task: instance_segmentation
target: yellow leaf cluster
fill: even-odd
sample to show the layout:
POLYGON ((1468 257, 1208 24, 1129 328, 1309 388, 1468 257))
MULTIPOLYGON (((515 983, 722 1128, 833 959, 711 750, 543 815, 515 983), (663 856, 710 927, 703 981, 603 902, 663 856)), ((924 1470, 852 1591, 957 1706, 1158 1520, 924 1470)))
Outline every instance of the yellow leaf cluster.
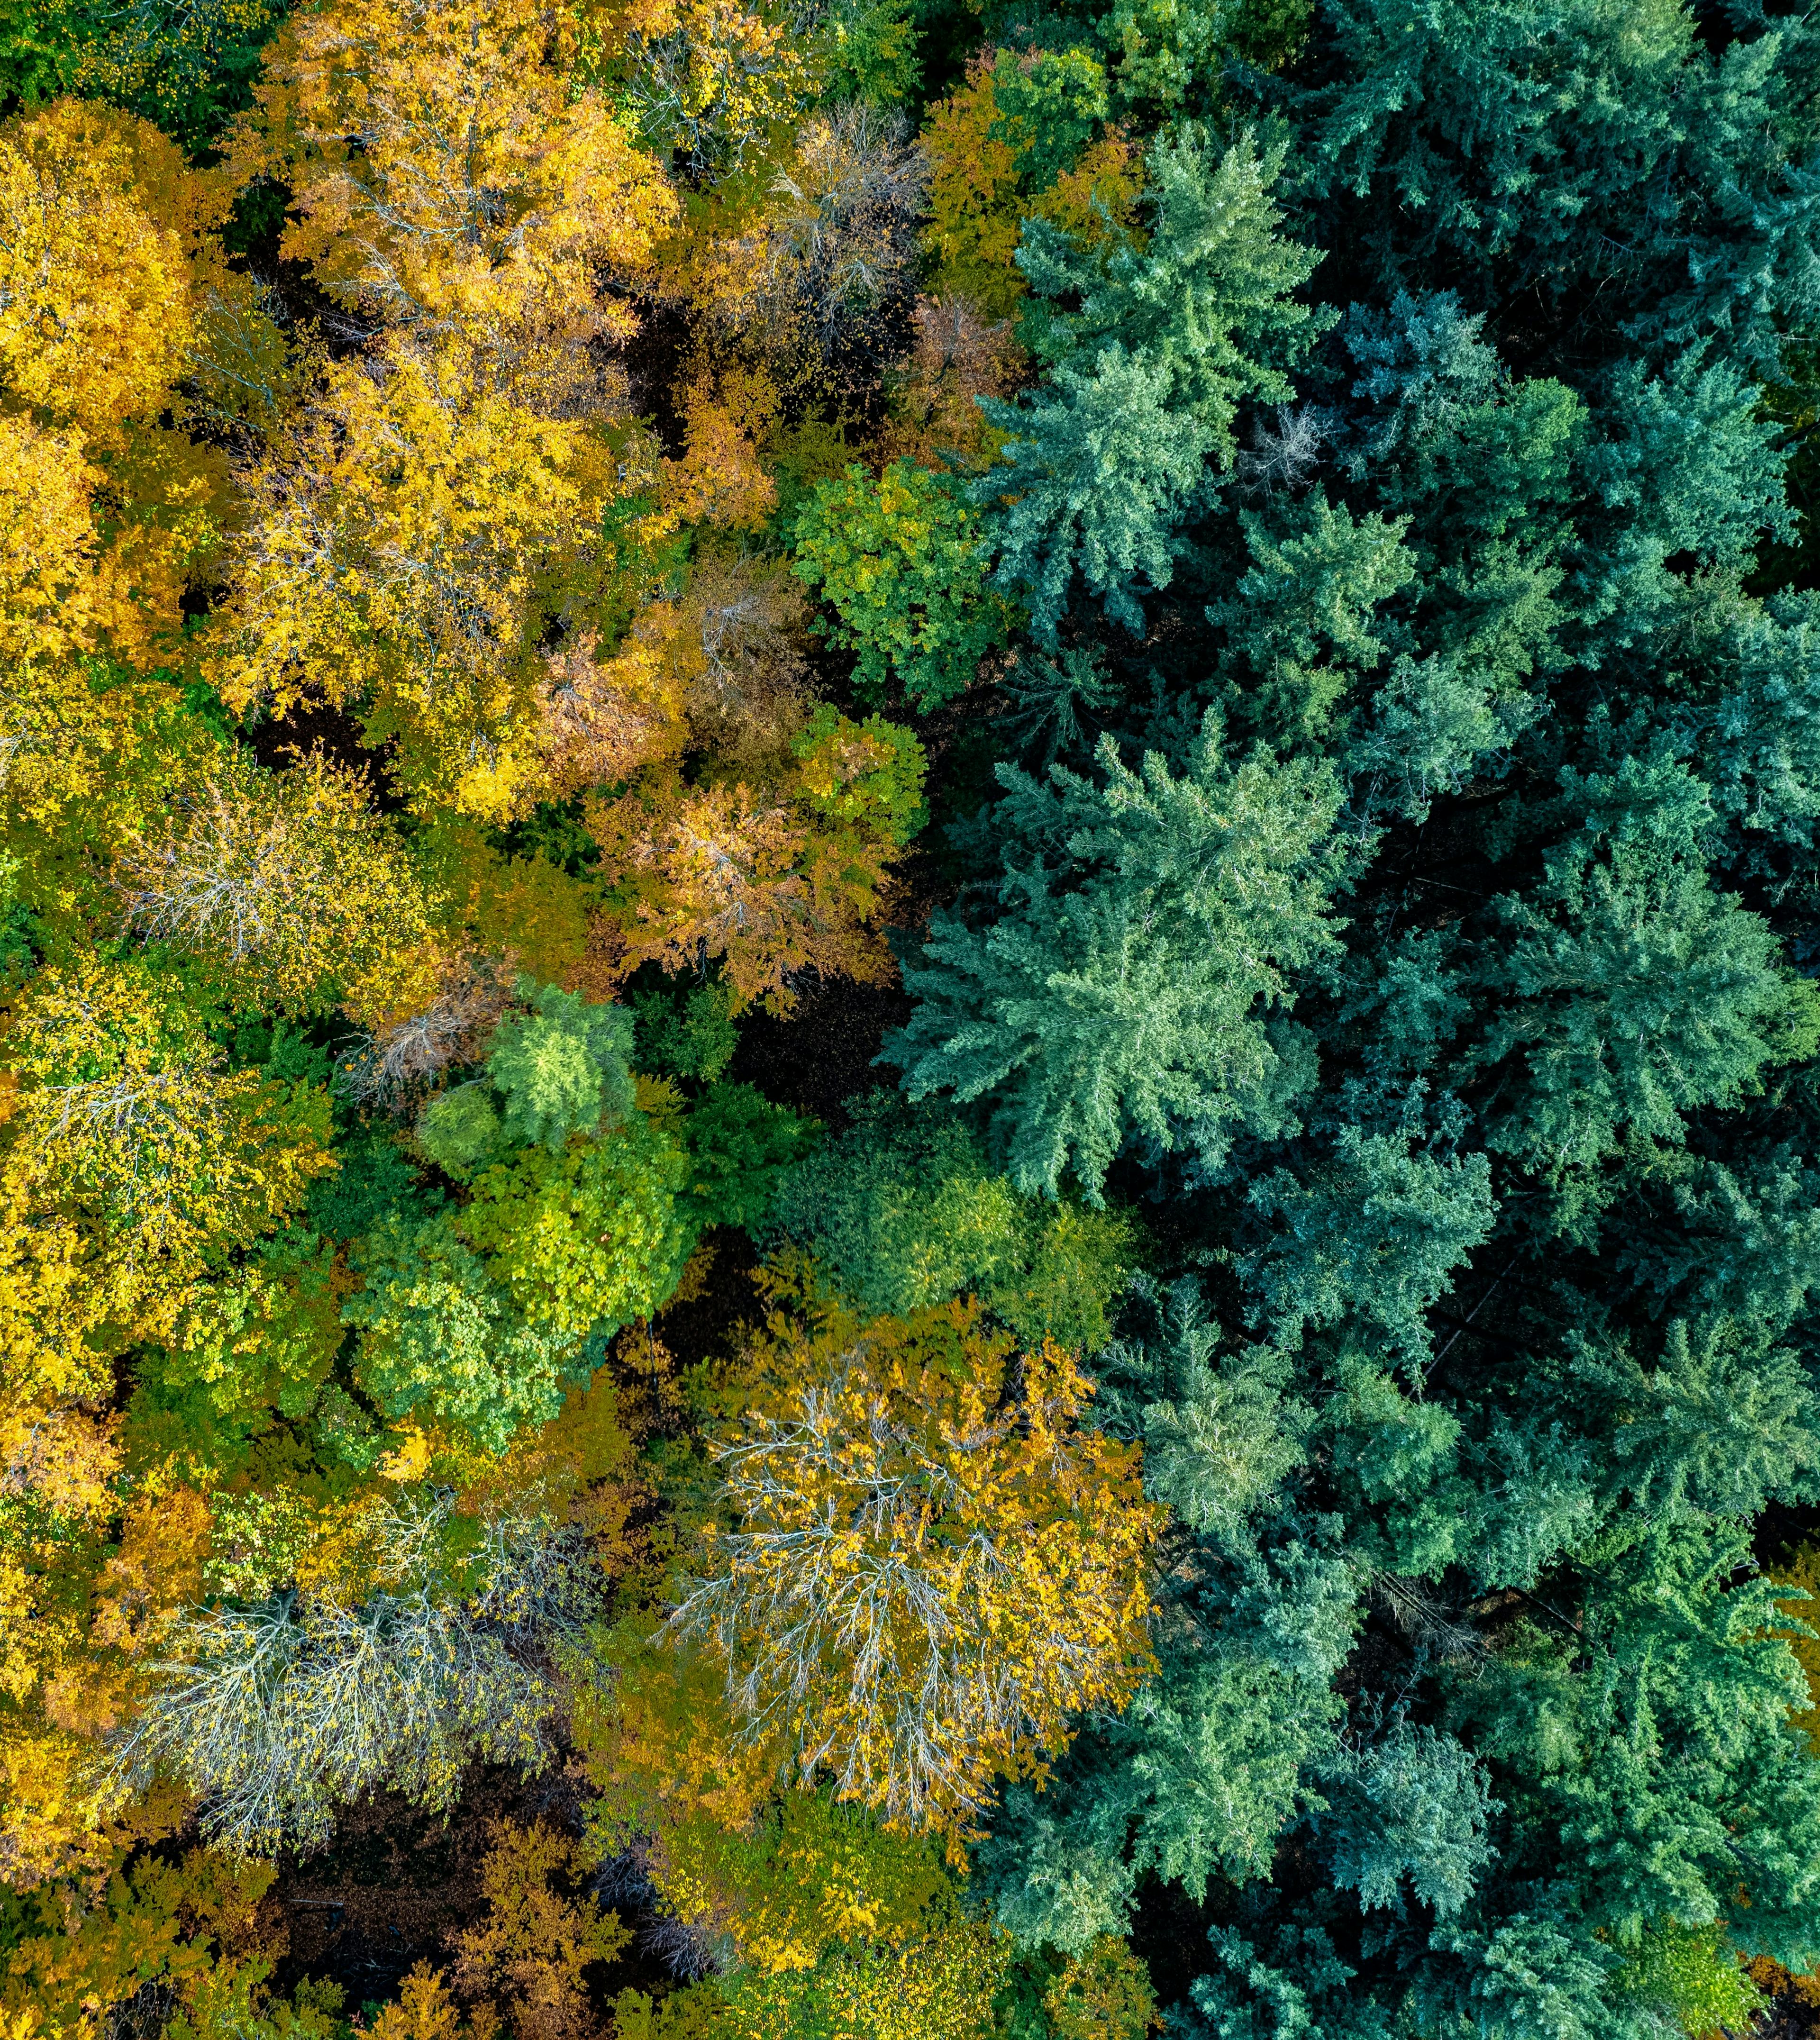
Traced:
POLYGON ((617 451, 586 421, 545 417, 492 380, 480 355, 455 344, 430 353, 394 343, 373 360, 331 363, 320 397, 249 478, 249 527, 240 548, 214 672, 224 698, 238 711, 261 704, 279 714, 313 698, 360 708, 371 742, 399 738, 402 771, 416 798, 489 819, 507 817, 537 797, 543 777, 530 708, 542 669, 535 648, 547 616, 586 576, 604 570, 602 511, 644 481, 646 466, 637 439, 617 451))
POLYGON ((310 1182, 337 1167, 323 1140, 327 1128, 299 1113, 287 1090, 250 1070, 223 1075, 200 1027, 142 966, 90 957, 69 968, 41 971, 15 1014, 5 1045, 19 1086, 0 1168, 0 1186, 13 1191, 57 1231, 73 1225, 92 1292, 68 1330, 114 1322, 147 1337, 169 1326, 203 1271, 233 1246, 249 1245, 299 1205, 310 1182))
POLYGON ((93 648, 99 598, 94 577, 97 544, 80 435, 44 430, 24 415, 0 413, 0 660, 9 671, 33 670, 60 662, 93 648))
POLYGON ((368 2029, 374 2040, 490 2040, 497 2029, 497 2017, 484 2006, 465 2019, 440 1973, 421 1961, 402 1981, 397 2001, 381 2006, 368 2029))
POLYGON ((681 153, 695 169, 737 169, 749 147, 770 128, 793 119, 805 99, 809 82, 801 52, 791 41, 787 21, 738 0, 610 0, 591 14, 588 38, 597 46, 596 63, 635 114, 641 130, 658 146, 681 153))
POLYGON ((718 1537, 715 1566, 691 1585, 671 1623, 677 1635, 702 1639, 726 1668, 729 1696, 755 1735, 784 1737, 801 1775, 830 1778, 838 1795, 881 1809, 891 1821, 965 1834, 1001 1776, 1044 1777, 1083 1709, 1121 1707, 1150 1666, 1144 1560, 1161 1513, 1142 1496, 1137 1452, 1077 1424, 1091 1388, 1071 1357, 1051 1343, 1016 1357, 1018 1395, 1005 1400, 1013 1343, 988 1330, 972 1301, 865 1323, 837 1300, 820 1297, 803 1311, 779 1307, 751 1349, 747 1408, 714 1447, 737 1529, 718 1537))
POLYGON ((459 334, 482 346, 527 327, 554 328, 576 338, 630 330, 625 313, 593 289, 600 268, 635 276, 675 215, 675 201, 657 165, 638 149, 599 91, 573 92, 557 54, 562 26, 544 0, 350 0, 293 14, 268 51, 257 116, 243 124, 235 161, 240 175, 275 174, 294 191, 295 215, 285 232, 284 253, 312 265, 325 288, 348 304, 376 310, 391 324, 459 334))
POLYGON ((371 805, 365 778, 312 752, 280 774, 260 770, 238 747, 225 752, 206 779, 180 793, 162 829, 140 838, 118 859, 114 876, 130 925, 144 938, 170 942, 200 957, 220 972, 240 1001, 270 1009, 307 1012, 335 1003, 367 1025, 392 1010, 425 1003, 434 992, 430 904, 394 836, 371 805))
MULTIPOLYGON (((230 269, 216 234, 232 196, 220 175, 191 169, 174 144, 148 124, 101 105, 65 99, 22 116, 0 130, 0 402, 53 436, 29 455, 44 501, 47 574, 77 586, 62 631, 67 651, 88 648, 97 634, 120 654, 143 665, 168 645, 179 626, 184 585, 218 546, 229 512, 228 470, 219 453, 194 443, 181 426, 190 405, 178 387, 186 377, 214 384, 215 413, 238 414, 248 401, 216 371, 219 361, 238 350, 271 360, 283 348, 249 279, 230 269), (76 490, 93 500, 86 519, 71 495, 76 490)), ((28 612, 41 607, 23 588, 28 612)))
POLYGON ((944 299, 960 299, 992 320, 1013 312, 1026 286, 1015 259, 1025 218, 1041 218, 1091 247, 1133 230, 1136 201, 1142 187, 1141 168, 1129 143, 1115 130, 1086 147, 1078 162, 1034 196, 1020 192, 1022 155, 999 120, 992 56, 977 58, 962 87, 931 110, 925 141, 931 162, 929 212, 923 245, 939 265, 935 287, 944 299))
POLYGON ((666 465, 666 485, 676 512, 685 523, 704 523, 729 528, 760 528, 778 503, 776 482, 760 460, 758 448, 777 421, 781 403, 775 382, 763 367, 729 370, 720 377, 718 391, 710 379, 699 375, 683 394, 685 458, 666 465))
POLYGON ((835 1943, 875 1941, 897 1948, 921 1937, 929 1908, 949 1893, 950 1883, 927 1842, 884 1833, 862 1810, 834 1804, 824 1793, 786 1790, 748 1831, 729 1831, 717 1822, 699 1819, 680 1824, 666 1834, 652 1867, 665 1905, 687 1924, 725 1932, 735 1940, 742 1961, 768 1974, 809 1970, 835 1943))
POLYGON ((78 1911, 66 1934, 31 1933, 12 1945, 0 1976, 0 2011, 15 2013, 27 2004, 71 2034, 93 2034, 107 2009, 130 1998, 147 1983, 166 1982, 187 1991, 207 1976, 215 1958, 258 1951, 257 1908, 276 1876, 270 1864, 233 1862, 212 1852, 194 1848, 176 1861, 146 1855, 105 1878, 93 1901, 78 1911))
POLYGON ((1125 1942, 1113 1935, 1098 1936, 1079 1956, 1071 1958, 1045 1993, 1045 2008, 1055 2040, 1141 2040, 1163 2027, 1148 1968, 1125 1942))
POLYGON ((148 124, 96 104, 66 99, 12 123, 0 139, 0 375, 8 400, 109 447, 123 444, 128 421, 151 419, 163 408, 197 341, 200 310, 193 265, 203 232, 219 224, 230 194, 225 185, 188 169, 176 146, 148 124))
POLYGON ((614 1912, 603 1912, 592 1896, 568 1896, 561 1887, 573 1879, 579 1865, 575 1842, 539 1820, 526 1827, 497 1821, 489 1824, 491 1844, 482 1865, 482 1882, 488 1911, 480 1923, 455 1936, 453 1981, 463 1996, 486 1999, 504 2015, 516 2040, 574 2040, 592 2027, 583 1972, 590 1963, 611 1961, 631 1939, 614 1912))

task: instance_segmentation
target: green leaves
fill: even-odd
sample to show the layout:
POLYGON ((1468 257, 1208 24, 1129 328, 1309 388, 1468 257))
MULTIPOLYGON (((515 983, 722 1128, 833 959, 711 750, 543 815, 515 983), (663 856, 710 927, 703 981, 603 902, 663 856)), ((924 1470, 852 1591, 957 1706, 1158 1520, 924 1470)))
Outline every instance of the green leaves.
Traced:
POLYGON ((1018 258, 1035 292, 1050 301, 1079 298, 1079 311, 1053 311, 1030 330, 1040 352, 1052 361, 1091 357, 1113 342, 1163 372, 1167 408, 1199 422, 1220 466, 1230 464, 1235 449, 1232 427, 1241 399, 1283 403, 1295 394, 1285 371, 1304 357, 1336 316, 1296 299, 1322 258, 1285 238, 1273 190, 1283 173, 1288 150, 1280 140, 1262 149, 1249 131, 1217 157, 1195 129, 1159 137, 1146 158, 1150 233, 1144 246, 1121 241, 1102 262, 1040 220, 1027 223, 1018 258))
POLYGON ((1328 232, 1346 239, 1384 281, 1464 285, 1474 301, 1538 299, 1544 326, 1568 306, 1588 306, 1602 334, 1658 349, 1719 330, 1740 357, 1768 367, 1776 345, 1770 306, 1786 318, 1810 302, 1816 283, 1806 252, 1809 226, 1798 162, 1809 131, 1798 111, 1805 67, 1795 55, 1802 32, 1736 40, 1715 60, 1701 46, 1692 16, 1673 0, 1446 1, 1413 10, 1399 0, 1340 0, 1324 16, 1327 61, 1318 82, 1291 94, 1316 199, 1327 200, 1328 232))
POLYGON ((1215 436, 1197 420, 1175 416, 1167 405, 1173 380, 1167 367, 1130 354, 1116 342, 1101 348, 1087 366, 1064 360, 1045 389, 1016 405, 984 404, 989 421, 1009 436, 999 465, 973 485, 976 501, 1002 506, 994 528, 1000 554, 994 579, 1029 607, 1033 634, 1050 645, 1077 577, 1114 619, 1137 634, 1144 627, 1139 592, 1168 585, 1180 547, 1176 532, 1198 500, 1215 436))
POLYGON ((1485 968, 1489 985, 1506 1000, 1487 1053, 1517 1056, 1521 1075, 1491 1134, 1494 1144, 1555 1171, 1588 1167, 1615 1151, 1624 1137, 1679 1143, 1688 1111, 1739 1101, 1770 1063, 1809 1056, 1820 1031, 1820 991, 1779 969, 1775 939, 1765 921, 1711 886, 1700 850, 1709 813, 1703 788, 1681 767, 1626 759, 1615 776, 1563 774, 1565 839, 1545 856, 1545 879, 1528 897, 1509 896, 1502 902, 1509 946, 1485 968))
POLYGON ((881 702, 893 680, 925 712, 962 691, 971 683, 980 659, 1004 638, 1004 606, 986 592, 978 519, 964 500, 938 478, 905 458, 889 466, 875 482, 860 465, 850 466, 843 478, 821 482, 795 524, 794 569, 808 586, 824 594, 838 620, 821 626, 832 641, 859 653, 856 680, 868 698, 881 702))
POLYGON ((1294 299, 1319 258, 1279 237, 1280 215, 1270 193, 1285 162, 1280 144, 1262 154, 1248 134, 1217 160, 1193 132, 1158 141, 1148 159, 1152 230, 1143 247, 1120 241, 1102 260, 1038 219, 1026 223, 1018 259, 1036 293, 1052 303, 1078 299, 1078 311, 1038 307, 1024 318, 1025 336, 1055 371, 1047 388, 1015 404, 983 401, 988 419, 1007 436, 1002 462, 973 485, 974 500, 996 506, 997 585, 1027 603, 1038 641, 1052 645, 1076 575, 1129 631, 1142 633, 1141 588, 1167 586, 1181 546, 1178 529, 1201 501, 1208 458, 1230 465, 1236 409, 1245 397, 1281 402, 1293 394, 1285 372, 1332 319, 1294 299))
POLYGON ((630 1012, 521 978, 518 992, 531 1010, 508 1014, 499 1022, 489 1038, 485 1080, 473 1079, 432 1098, 419 1116, 417 1140, 430 1159, 455 1180, 464 1182, 518 1147, 533 1143, 558 1154, 572 1136, 622 1123, 634 1107, 634 1087, 629 1065, 635 1026, 630 1012))
POLYGON ((923 1116, 895 1114, 876 1101, 860 1111, 858 1125, 828 1148, 800 1162, 782 1181, 759 1236, 792 1238, 810 1250, 837 1287, 869 1311, 897 1315, 974 1295, 1032 1347, 1046 1336, 1091 1355, 1107 1342, 1112 1304, 1129 1273, 1133 1230, 1124 1217, 1022 1196, 961 1126, 923 1116))
POLYGON ((1733 1571, 1747 1555, 1738 1535, 1664 1528, 1583 1578, 1568 1614, 1517 1631, 1497 1656, 1453 1684, 1453 1725, 1491 1760, 1494 1787, 1512 1814, 1506 1874, 1551 1877, 1585 1922, 1624 1947, 1666 1916, 1692 1924, 1734 1917, 1736 1892, 1749 1891, 1750 1943, 1799 1966, 1811 1957, 1812 1838, 1820 1836, 1820 1777, 1786 1711, 1805 1702, 1806 1685, 1786 1642, 1774 1636, 1773 1583, 1733 1571))
POLYGON ((486 1070, 504 1101, 501 1125, 508 1140, 539 1143, 554 1153, 572 1134, 623 1120, 633 1106, 634 1087, 628 1064, 634 1026, 630 1014, 550 985, 532 991, 533 1013, 502 1019, 493 1037, 486 1070))
POLYGON ((1327 1327, 1350 1316, 1413 1364, 1421 1364, 1430 1349, 1426 1312, 1451 1287, 1451 1275, 1490 1234, 1495 1213, 1488 1161, 1482 1154, 1442 1159, 1411 1148, 1406 1140, 1365 1132, 1356 1125, 1342 1128, 1332 1150, 1312 1168, 1305 1182, 1279 1170, 1251 1188, 1253 1207, 1279 1222, 1269 1247, 1255 1258, 1249 1271, 1258 1296, 1257 1316, 1268 1319, 1275 1338, 1298 1342, 1306 1326, 1327 1327))
POLYGON ((1327 839, 1338 807, 1338 787, 1325 767, 1277 763, 1262 755, 1229 766, 1211 717, 1182 776, 1152 753, 1133 774, 1106 740, 1098 755, 1103 787, 1055 770, 1046 789, 1007 767, 999 770, 1008 796, 998 813, 1007 842, 999 919, 980 931, 950 916, 936 916, 921 964, 906 967, 905 981, 919 1003, 908 1026, 884 1046, 913 1099, 947 1090, 962 1103, 988 1099, 988 1126, 1019 1188, 1053 1195, 1071 1171, 1091 1203, 1099 1202, 1107 1168, 1130 1141, 1220 1167, 1239 1128, 1281 1129, 1312 1071, 1298 1035, 1273 1012, 1288 1004, 1289 977, 1336 946, 1328 893, 1343 866, 1327 839))
POLYGON ((530 1322, 445 1216, 413 1230, 390 1220, 367 1247, 367 1285, 344 1306, 343 1319, 363 1333, 356 1367, 360 1381, 386 1416, 396 1419, 421 1411, 467 1433, 488 1451, 503 1452, 518 1429, 554 1418, 569 1387, 586 1381, 593 1369, 573 1334, 530 1322))
POLYGON ((1309 1822, 1337 1886, 1357 1891, 1363 1907, 1403 1910, 1404 1878, 1414 1897, 1444 1920, 1460 1913, 1494 1855, 1486 1829, 1494 1809, 1482 1767, 1454 1737, 1398 1719, 1380 1737, 1343 1746, 1319 1774, 1328 1805, 1309 1822))

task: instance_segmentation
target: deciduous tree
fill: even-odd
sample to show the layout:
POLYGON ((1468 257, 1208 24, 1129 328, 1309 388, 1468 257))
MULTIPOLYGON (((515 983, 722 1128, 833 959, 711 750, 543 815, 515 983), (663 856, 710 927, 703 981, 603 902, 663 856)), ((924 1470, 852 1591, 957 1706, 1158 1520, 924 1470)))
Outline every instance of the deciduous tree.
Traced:
POLYGON ((680 1636, 702 1638, 724 1663, 734 1704, 756 1735, 782 1735, 802 1775, 827 1775, 839 1794, 881 1808, 891 1820, 965 1832, 1001 1775, 1036 1775, 1070 1738, 1069 1716, 1083 1707, 1121 1706, 1148 1663, 1142 1559, 1155 1520, 1136 1491, 1136 1456, 1076 1428, 1088 1391, 1071 1359, 1049 1344, 1019 1360, 1015 1399, 1004 1405, 1011 1342, 983 1332, 975 1307, 957 1304, 870 1323, 809 1292, 804 1317, 776 1311, 750 1353, 748 1414, 715 1444, 725 1496, 740 1527, 718 1540, 718 1566, 690 1585, 670 1623, 680 1636))

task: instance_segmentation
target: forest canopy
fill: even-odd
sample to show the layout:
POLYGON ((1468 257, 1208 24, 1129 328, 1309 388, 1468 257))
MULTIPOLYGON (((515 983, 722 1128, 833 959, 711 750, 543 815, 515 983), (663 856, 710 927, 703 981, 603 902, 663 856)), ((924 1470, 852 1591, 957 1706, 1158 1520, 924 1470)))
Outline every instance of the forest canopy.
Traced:
POLYGON ((0 6, 0 2040, 1791 2040, 1820 2030, 1820 29, 1780 0, 10 0, 0 6))

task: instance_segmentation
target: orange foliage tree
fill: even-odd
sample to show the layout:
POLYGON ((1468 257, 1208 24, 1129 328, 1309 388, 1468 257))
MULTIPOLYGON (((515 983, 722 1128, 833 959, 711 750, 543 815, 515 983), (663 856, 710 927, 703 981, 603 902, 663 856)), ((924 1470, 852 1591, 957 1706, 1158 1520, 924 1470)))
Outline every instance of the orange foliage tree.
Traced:
POLYGON ((482 1920, 456 1935, 453 1984, 463 1997, 484 2000, 504 2015, 516 2040, 572 2040, 593 2030, 583 1973, 591 1963, 609 1962, 630 1943, 630 1933, 593 1897, 565 1892, 577 1873, 580 1851, 572 1840, 539 1820, 527 1828, 497 1821, 489 1824, 490 1846, 482 1865, 482 1882, 489 1910, 482 1920))
POLYGON ((1091 246, 1132 229, 1142 174, 1129 145, 1115 130, 1079 143, 1069 159, 1055 160, 1055 139, 1072 124, 1045 120, 1015 111, 1015 87, 1033 61, 1066 66, 1079 52, 1059 59, 1045 52, 1024 61, 999 51, 995 61, 976 58, 963 86, 931 109, 925 142, 931 161, 929 217, 923 245, 938 265, 934 287, 946 301, 958 298, 995 319, 1014 310, 1026 286, 1015 260, 1025 218, 1040 217, 1091 246), (1007 83, 1013 85, 1014 106, 1003 105, 1007 83))
POLYGON ((878 928, 887 870, 920 819, 923 753, 911 734, 875 717, 859 725, 824 706, 793 740, 790 768, 767 783, 737 778, 687 784, 674 768, 650 774, 623 796, 588 801, 589 826, 616 878, 606 909, 627 969, 649 960, 677 970, 718 958, 737 999, 788 1012, 795 999, 792 980, 809 970, 881 982, 892 968, 878 928))

